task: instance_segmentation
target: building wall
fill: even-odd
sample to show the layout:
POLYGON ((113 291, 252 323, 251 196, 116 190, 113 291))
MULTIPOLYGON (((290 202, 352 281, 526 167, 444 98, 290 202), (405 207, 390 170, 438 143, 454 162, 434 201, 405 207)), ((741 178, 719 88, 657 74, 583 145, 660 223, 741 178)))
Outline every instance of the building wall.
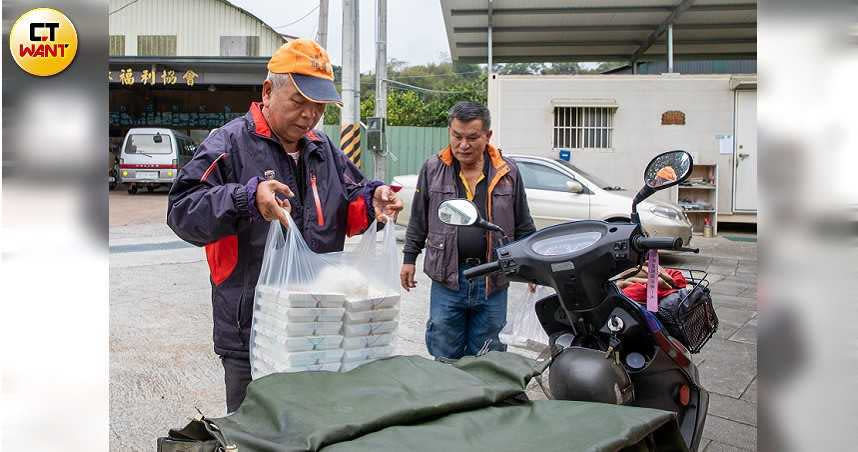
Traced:
MULTIPOLYGON (((730 88, 730 75, 580 75, 576 76, 494 76, 489 85, 489 106, 493 119, 494 142, 508 153, 517 153, 557 158, 557 151, 553 149, 553 99, 598 99, 616 102, 613 124, 613 149, 572 151, 572 163, 609 181, 635 192, 643 183, 642 176, 644 168, 655 155, 668 150, 681 149, 689 151, 697 164, 719 164, 719 212, 730 212, 732 208, 732 155, 720 155, 717 135, 733 135, 735 94, 730 88), (661 125, 661 115, 670 109, 685 112, 686 125, 661 125)), ((676 187, 654 195, 659 199, 676 201, 676 187)))
POLYGON ((117 11, 109 16, 109 35, 125 35, 124 46, 125 56, 136 56, 138 47, 138 35, 176 35, 176 56, 221 56, 220 45, 222 36, 258 36, 258 54, 249 56, 269 56, 286 41, 281 36, 257 18, 221 0, 140 0, 130 5, 131 0, 109 0, 109 11, 117 11))

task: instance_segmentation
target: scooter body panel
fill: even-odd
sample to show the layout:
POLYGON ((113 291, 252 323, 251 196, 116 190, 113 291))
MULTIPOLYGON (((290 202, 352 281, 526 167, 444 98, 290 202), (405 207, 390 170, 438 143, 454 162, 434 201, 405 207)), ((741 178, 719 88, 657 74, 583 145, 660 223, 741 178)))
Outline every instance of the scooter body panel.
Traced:
MULTIPOLYGON (((536 302, 535 308, 538 319, 550 339, 550 345, 556 350, 557 339, 562 336, 564 344, 606 350, 612 333, 620 342, 615 351, 634 385, 635 398, 631 405, 675 412, 681 433, 690 450, 695 450, 699 445, 708 408, 709 394, 700 385, 696 366, 688 360, 686 366, 671 357, 657 345, 638 304, 627 298, 608 278, 633 266, 625 257, 619 258, 602 250, 615 248, 614 244, 629 240, 629 236, 635 233, 633 225, 625 225, 620 236, 606 235, 610 239, 593 243, 590 251, 581 251, 597 254, 596 258, 583 259, 576 256, 568 256, 554 265, 560 272, 553 271, 536 256, 522 258, 522 254, 532 250, 526 242, 516 248, 507 248, 507 255, 516 262, 515 267, 518 273, 551 285, 558 292, 536 302), (644 367, 633 368, 625 362, 630 353, 637 353, 645 358, 644 367), (619 317, 623 325, 622 331, 613 334, 608 328, 608 320, 619 317), (688 404, 682 405, 679 395, 681 386, 688 386, 688 404), (541 265, 542 272, 535 268, 541 265)), ((582 228, 568 224, 559 226, 548 238, 562 236, 562 230, 591 232, 595 229, 592 224, 582 228)))
MULTIPOLYGON (((632 202, 630 223, 609 223, 593 220, 574 221, 544 228, 522 239, 497 248, 496 260, 469 270, 468 277, 477 277, 500 270, 511 281, 536 283, 554 288, 557 294, 539 300, 535 305, 536 314, 549 339, 552 361, 556 365, 549 374, 549 385, 565 397, 598 397, 609 401, 603 383, 612 383, 614 391, 635 396, 614 398, 617 402, 675 412, 684 440, 691 450, 698 449, 708 407, 709 395, 699 384, 698 372, 685 349, 669 336, 655 316, 624 296, 610 278, 641 265, 647 252, 655 250, 694 251, 682 248, 681 237, 645 237, 636 206, 657 191, 679 184, 690 177, 694 159, 689 152, 678 150, 659 154, 652 159, 644 172, 645 183, 632 202), (582 369, 597 369, 601 372, 578 372, 582 369), (604 375, 623 377, 612 381, 604 375)), ((497 226, 480 219, 478 209, 466 200, 451 200, 448 223, 461 226, 480 225, 488 230, 503 231, 497 226)))

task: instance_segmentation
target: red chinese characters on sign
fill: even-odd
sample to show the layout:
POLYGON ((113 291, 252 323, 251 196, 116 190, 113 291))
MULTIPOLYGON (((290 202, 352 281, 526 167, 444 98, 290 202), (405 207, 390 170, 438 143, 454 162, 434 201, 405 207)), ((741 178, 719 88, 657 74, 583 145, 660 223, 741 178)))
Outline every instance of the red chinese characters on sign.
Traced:
POLYGON ((686 125, 686 118, 684 113, 680 111, 667 111, 662 114, 661 121, 661 125, 686 125))

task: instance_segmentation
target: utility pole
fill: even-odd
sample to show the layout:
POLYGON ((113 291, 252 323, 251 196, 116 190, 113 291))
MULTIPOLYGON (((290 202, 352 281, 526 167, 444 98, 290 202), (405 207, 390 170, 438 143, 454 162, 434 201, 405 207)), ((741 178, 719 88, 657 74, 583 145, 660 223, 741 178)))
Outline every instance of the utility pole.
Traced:
POLYGON ((493 72, 493 0, 488 0, 488 12, 487 16, 488 24, 488 40, 487 44, 488 62, 488 68, 487 72, 489 81, 491 80, 493 72))
POLYGON ((317 43, 323 48, 327 49, 328 20, 329 0, 320 0, 319 15, 319 23, 318 30, 316 38, 317 43))
MULTIPOLYGON (((323 48, 327 50, 327 40, 329 0, 320 0, 319 11, 319 16, 318 31, 316 37, 316 42, 323 48)), ((317 129, 322 129, 324 124, 325 117, 324 112, 315 127, 317 129)))
POLYGON ((360 68, 359 45, 359 0, 343 0, 342 47, 343 51, 342 72, 342 95, 343 105, 341 117, 341 128, 340 147, 353 162, 359 167, 361 166, 360 133, 360 68))
POLYGON ((667 40, 668 50, 668 73, 674 73, 673 37, 673 25, 671 22, 668 26, 668 36, 667 40))
POLYGON ((384 131, 386 119, 387 107, 387 85, 385 81, 387 77, 386 41, 387 31, 387 15, 386 0, 377 0, 377 11, 376 24, 377 28, 376 45, 376 91, 375 116, 381 118, 382 128, 382 151, 375 155, 375 179, 385 181, 386 175, 386 153, 387 145, 384 131))

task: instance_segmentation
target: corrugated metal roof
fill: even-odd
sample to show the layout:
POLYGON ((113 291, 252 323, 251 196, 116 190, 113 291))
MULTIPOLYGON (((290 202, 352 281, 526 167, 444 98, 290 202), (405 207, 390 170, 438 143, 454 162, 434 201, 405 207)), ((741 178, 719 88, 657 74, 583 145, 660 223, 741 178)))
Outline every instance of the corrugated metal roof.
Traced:
MULTIPOLYGON (((746 60, 678 60, 674 61, 674 72, 684 74, 757 74, 757 63, 756 59, 748 59, 746 60)), ((663 61, 654 61, 638 63, 637 74, 641 75, 650 74, 660 74, 668 72, 667 62, 663 61)), ((634 72, 629 65, 606 72, 608 74, 631 74, 634 72)))
POLYGON ((635 56, 641 61, 663 58, 666 53, 665 29, 669 21, 674 24, 674 55, 688 58, 753 58, 756 54, 756 0, 598 0, 532 0, 525 2, 513 0, 440 0, 452 58, 459 61, 484 63, 488 58, 488 22, 492 22, 493 62, 538 61, 626 61, 635 56))
POLYGON ((177 39, 176 56, 220 56, 220 36, 259 36, 258 56, 269 56, 285 42, 285 38, 268 25, 250 13, 223 0, 110 0, 109 7, 109 35, 125 35, 125 56, 134 56, 137 52, 137 35, 175 35, 177 39))

